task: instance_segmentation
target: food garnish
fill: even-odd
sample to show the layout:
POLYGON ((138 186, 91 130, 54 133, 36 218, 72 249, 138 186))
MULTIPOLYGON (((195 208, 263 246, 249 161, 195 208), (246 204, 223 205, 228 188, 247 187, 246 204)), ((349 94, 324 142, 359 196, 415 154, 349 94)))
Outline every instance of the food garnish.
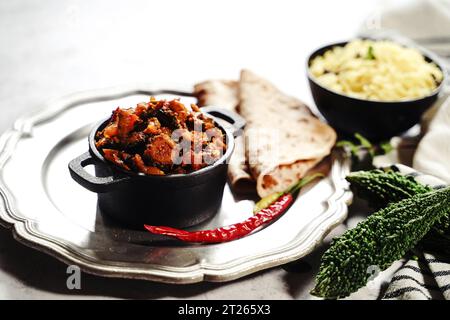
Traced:
POLYGON ((370 60, 374 60, 375 58, 373 46, 369 46, 366 57, 366 59, 370 60))
POLYGON ((352 171, 375 169, 373 163, 376 156, 387 154, 393 150, 394 148, 390 142, 391 141, 382 141, 378 143, 373 143, 360 134, 355 132, 354 139, 350 140, 341 140, 336 143, 336 147, 342 149, 347 156, 351 158, 351 163, 352 171))
POLYGON ((373 144, 366 138, 358 133, 353 134, 357 143, 350 140, 341 140, 336 143, 336 147, 340 147, 345 149, 347 148, 352 156, 357 157, 361 151, 367 151, 371 158, 373 158, 377 155, 380 155, 388 153, 393 150, 393 147, 389 141, 383 141, 378 144, 373 144))
POLYGON ((315 174, 302 179, 280 195, 270 203, 263 203, 266 207, 260 210, 259 212, 242 222, 214 229, 210 230, 194 231, 193 232, 162 226, 156 226, 144 225, 145 229, 154 234, 164 235, 177 238, 182 241, 188 242, 205 243, 218 243, 232 241, 243 237, 251 233, 258 228, 274 220, 282 215, 290 206, 294 201, 294 195, 304 186, 322 175, 320 174, 315 174))

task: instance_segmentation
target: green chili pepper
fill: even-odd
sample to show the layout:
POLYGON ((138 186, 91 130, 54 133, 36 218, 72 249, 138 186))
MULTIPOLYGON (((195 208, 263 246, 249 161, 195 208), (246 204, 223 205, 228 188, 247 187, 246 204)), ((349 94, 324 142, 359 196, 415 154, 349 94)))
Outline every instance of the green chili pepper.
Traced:
POLYGON ((254 214, 258 212, 263 209, 267 208, 269 206, 273 203, 285 193, 283 192, 276 192, 278 193, 274 193, 262 198, 255 204, 253 211, 254 214))
POLYGON ((301 179, 285 191, 281 192, 274 193, 260 199, 255 205, 254 210, 253 208, 253 213, 256 213, 263 209, 267 208, 268 207, 277 200, 283 195, 288 193, 292 194, 299 190, 301 188, 315 179, 324 176, 322 173, 316 173, 314 174, 301 179))

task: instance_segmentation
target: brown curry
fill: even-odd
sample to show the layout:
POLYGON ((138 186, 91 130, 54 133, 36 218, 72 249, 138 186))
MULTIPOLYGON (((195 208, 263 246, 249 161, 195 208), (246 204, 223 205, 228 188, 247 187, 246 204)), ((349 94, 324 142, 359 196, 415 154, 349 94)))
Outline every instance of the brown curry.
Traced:
POLYGON ((139 103, 135 108, 123 109, 119 107, 115 110, 106 126, 95 134, 96 146, 106 160, 126 170, 149 175, 183 174, 195 171, 212 164, 222 157, 226 150, 225 135, 212 119, 204 115, 196 105, 191 105, 191 110, 187 109, 179 100, 157 100, 152 97, 148 103, 139 103))

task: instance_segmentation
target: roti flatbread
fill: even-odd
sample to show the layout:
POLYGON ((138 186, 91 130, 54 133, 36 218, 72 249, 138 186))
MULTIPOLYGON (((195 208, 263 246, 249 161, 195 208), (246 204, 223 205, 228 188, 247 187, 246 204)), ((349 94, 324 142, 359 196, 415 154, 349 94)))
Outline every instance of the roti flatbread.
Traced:
MULTIPOLYGON (((224 108, 229 110, 236 111, 239 103, 238 97, 239 85, 239 81, 219 80, 210 80, 198 84, 194 86, 194 94, 198 100, 198 104, 200 107, 212 105, 224 108)), ((248 170, 245 157, 244 137, 240 136, 235 139, 235 148, 229 163, 228 172, 228 176, 232 186, 235 191, 248 191, 249 187, 254 189, 254 182, 248 170)))
POLYGON ((202 107, 204 106, 211 105, 221 107, 230 110, 235 111, 239 103, 238 97, 239 83, 238 81, 226 80, 209 80, 196 84, 194 87, 194 94, 198 100, 198 106, 202 107))
POLYGON ((307 106, 297 99, 286 95, 280 91, 271 83, 247 70, 242 70, 239 85, 239 108, 241 115, 247 120, 246 133, 246 156, 251 174, 257 183, 257 192, 260 197, 284 190, 306 174, 308 170, 312 168, 329 154, 336 141, 336 133, 331 127, 314 117, 307 106))

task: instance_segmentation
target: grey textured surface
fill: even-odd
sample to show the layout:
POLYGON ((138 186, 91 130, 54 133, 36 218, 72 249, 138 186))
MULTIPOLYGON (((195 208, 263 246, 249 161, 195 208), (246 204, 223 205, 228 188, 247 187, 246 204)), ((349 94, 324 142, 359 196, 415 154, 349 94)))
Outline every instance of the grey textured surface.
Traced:
MULTIPOLYGON (((0 1, 0 132, 11 126, 15 118, 40 106, 51 99, 71 92, 137 82, 173 82, 189 84, 211 77, 236 78, 240 68, 244 66, 255 70, 289 92, 309 102, 310 98, 304 75, 304 62, 308 52, 324 43, 351 37, 359 24, 370 11, 374 1, 366 2, 352 1, 351 19, 344 19, 333 13, 341 8, 335 1, 319 1, 312 3, 274 5, 275 1, 261 4, 256 15, 252 4, 242 4, 238 1, 214 2, 194 1, 187 4, 181 1, 91 1, 87 2, 67 1, 0 1), (272 27, 266 25, 269 18, 273 22, 272 27), (233 14, 233 25, 230 25, 230 14, 233 14), (325 5, 329 10, 322 10, 325 5)), ((308 292, 313 285, 313 275, 317 269, 321 248, 305 259, 310 265, 300 264, 292 267, 298 272, 287 272, 280 267, 225 284, 206 283, 178 286, 131 280, 109 279, 82 274, 81 290, 67 290, 66 285, 66 266, 46 255, 21 245, 13 239, 9 230, 0 228, 0 299, 128 298, 188 298, 211 299, 243 298, 250 299, 310 299, 308 292)), ((353 298, 369 298, 375 295, 368 290, 364 290, 353 298)), ((335 233, 342 232, 344 227, 339 227, 335 233)))

